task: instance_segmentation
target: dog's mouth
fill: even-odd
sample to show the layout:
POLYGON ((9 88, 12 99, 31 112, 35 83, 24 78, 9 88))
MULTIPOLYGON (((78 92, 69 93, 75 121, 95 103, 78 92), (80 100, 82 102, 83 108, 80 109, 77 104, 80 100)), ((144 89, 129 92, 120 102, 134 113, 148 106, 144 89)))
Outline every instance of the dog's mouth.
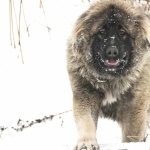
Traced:
POLYGON ((119 59, 117 60, 106 60, 104 61, 104 65, 110 67, 116 67, 120 65, 120 63, 119 59))
POLYGON ((101 63, 103 63, 103 65, 105 69, 105 70, 110 71, 114 71, 119 70, 124 68, 128 61, 128 57, 127 53, 123 53, 125 54, 121 57, 123 58, 111 59, 104 59, 106 60, 102 59, 101 58, 101 63))

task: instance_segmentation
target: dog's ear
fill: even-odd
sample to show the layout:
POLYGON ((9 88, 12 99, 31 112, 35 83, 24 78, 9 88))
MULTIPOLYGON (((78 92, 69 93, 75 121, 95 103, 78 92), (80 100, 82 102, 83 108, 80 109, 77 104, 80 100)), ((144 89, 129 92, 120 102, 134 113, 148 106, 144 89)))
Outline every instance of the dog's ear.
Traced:
POLYGON ((149 47, 150 47, 150 43, 148 39, 146 39, 146 46, 149 47))
POLYGON ((143 45, 142 43, 144 49, 150 50, 150 43, 148 39, 144 39, 143 41, 143 45))

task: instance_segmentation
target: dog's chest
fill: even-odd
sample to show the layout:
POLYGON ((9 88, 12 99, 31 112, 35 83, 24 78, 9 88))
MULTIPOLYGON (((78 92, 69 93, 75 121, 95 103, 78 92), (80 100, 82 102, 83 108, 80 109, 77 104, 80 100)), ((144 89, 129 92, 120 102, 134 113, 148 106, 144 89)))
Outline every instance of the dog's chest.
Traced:
POLYGON ((113 93, 106 93, 104 98, 102 102, 102 106, 103 106, 109 105, 117 101, 117 97, 115 97, 111 94, 113 93))

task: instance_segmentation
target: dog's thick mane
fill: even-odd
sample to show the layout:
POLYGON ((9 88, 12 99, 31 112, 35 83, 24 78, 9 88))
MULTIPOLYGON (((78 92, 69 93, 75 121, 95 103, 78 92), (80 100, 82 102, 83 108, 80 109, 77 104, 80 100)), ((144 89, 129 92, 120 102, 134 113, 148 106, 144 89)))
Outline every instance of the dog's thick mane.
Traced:
MULTIPOLYGON (((80 16, 75 25, 72 36, 69 40, 69 47, 70 53, 69 57, 71 64, 68 64, 68 68, 69 72, 73 72, 77 75, 89 82, 97 89, 102 89, 110 92, 113 97, 117 97, 131 87, 132 83, 133 83, 139 78, 143 68, 146 62, 145 60, 150 57, 150 53, 146 53, 144 57, 142 57, 139 64, 137 60, 134 61, 135 68, 133 65, 130 70, 126 70, 124 75, 113 76, 108 74, 103 74, 96 72, 92 65, 92 56, 90 47, 92 40, 93 33, 96 33, 98 28, 107 17, 107 13, 109 12, 112 7, 117 11, 121 11, 117 15, 120 20, 125 22, 129 32, 134 36, 134 34, 138 34, 136 30, 138 30, 140 34, 139 35, 135 35, 137 43, 134 45, 136 49, 143 49, 138 46, 144 39, 149 41, 150 35, 150 30, 149 21, 146 16, 142 15, 139 10, 135 11, 137 10, 129 2, 125 2, 121 0, 104 0, 97 3, 91 6, 89 10, 80 16), (121 16, 125 14, 125 17, 121 16), (100 16, 100 20, 98 17, 96 16, 100 16), (133 29, 136 27, 138 29, 133 29)), ((135 49, 135 55, 139 55, 135 49)), ((145 51, 148 51, 146 46, 145 51)))

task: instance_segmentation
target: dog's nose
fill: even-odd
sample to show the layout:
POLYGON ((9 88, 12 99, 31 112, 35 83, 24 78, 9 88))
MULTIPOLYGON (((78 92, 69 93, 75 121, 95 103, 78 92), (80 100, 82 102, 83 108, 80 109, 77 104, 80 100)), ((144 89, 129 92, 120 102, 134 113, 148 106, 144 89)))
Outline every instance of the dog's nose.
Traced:
POLYGON ((106 52, 106 56, 110 58, 116 58, 118 56, 119 52, 117 48, 118 47, 112 46, 111 46, 107 48, 106 52))

